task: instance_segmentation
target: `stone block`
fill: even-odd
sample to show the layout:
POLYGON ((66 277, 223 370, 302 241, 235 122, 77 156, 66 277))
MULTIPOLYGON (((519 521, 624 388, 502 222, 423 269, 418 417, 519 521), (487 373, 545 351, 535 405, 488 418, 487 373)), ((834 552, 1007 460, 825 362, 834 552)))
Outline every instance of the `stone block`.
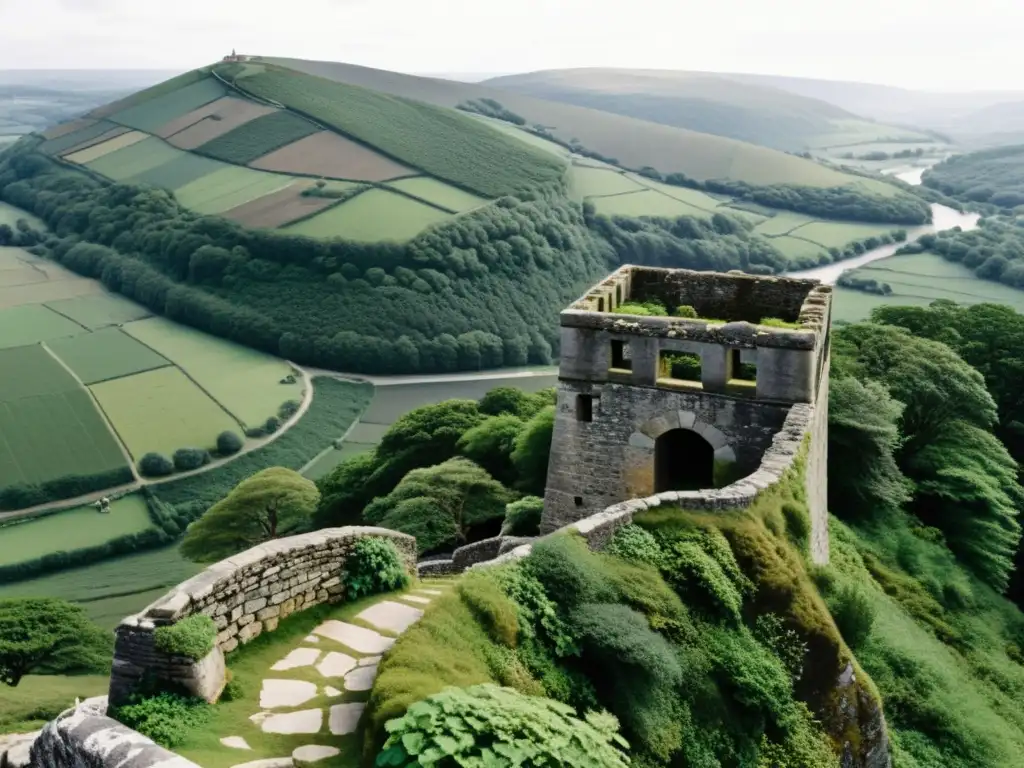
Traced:
POLYGON ((276 630, 276 629, 280 620, 276 617, 270 617, 263 622, 264 630, 269 632, 276 630))
POLYGON ((254 600, 250 600, 244 604, 244 613, 247 614, 254 613, 265 607, 267 604, 267 599, 262 597, 254 600))
POLYGON ((252 622, 242 627, 238 635, 239 641, 244 644, 248 642, 261 634, 263 630, 263 626, 262 622, 256 621, 252 621, 252 622))
POLYGON ((256 614, 256 620, 265 621, 266 619, 279 617, 281 610, 279 606, 270 606, 259 610, 256 614))
POLYGON ((268 602, 272 605, 279 605, 284 603, 289 600, 290 597, 293 597, 287 591, 283 591, 275 594, 270 597, 268 602))
POLYGON ((226 682, 226 668, 222 651, 219 647, 215 647, 206 657, 192 665, 186 678, 181 680, 182 685, 194 696, 201 698, 210 703, 216 702, 226 682))
POLYGON ((239 618, 239 620, 235 623, 241 628, 246 626, 250 624, 255 620, 255 616, 252 614, 246 614, 239 618))

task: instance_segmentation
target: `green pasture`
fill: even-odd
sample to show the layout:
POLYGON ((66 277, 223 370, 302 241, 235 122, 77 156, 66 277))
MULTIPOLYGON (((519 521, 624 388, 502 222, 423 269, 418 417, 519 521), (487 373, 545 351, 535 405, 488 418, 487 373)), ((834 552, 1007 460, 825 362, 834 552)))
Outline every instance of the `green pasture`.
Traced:
POLYGON ((114 123, 101 120, 84 125, 76 130, 53 139, 46 140, 39 145, 40 151, 52 155, 56 155, 81 143, 92 140, 117 127, 114 123))
POLYGON ((825 248, 815 243, 791 236, 770 237, 770 243, 797 266, 814 266, 820 263, 823 258, 831 262, 831 257, 825 248))
POLYGON ((155 317, 126 325, 124 329, 129 335, 174 363, 241 423, 254 427, 275 414, 282 403, 289 400, 302 401, 303 387, 301 377, 294 384, 282 384, 280 380, 292 373, 291 366, 279 358, 175 324, 162 318, 155 317))
POLYGON ((158 452, 169 456, 182 447, 213 448, 218 434, 227 430, 239 432, 239 424, 177 368, 167 367, 96 384, 89 387, 136 462, 148 452, 158 452))
POLYGON ((209 158, 187 152, 182 152, 156 166, 135 175, 129 180, 135 184, 145 184, 172 190, 176 190, 196 180, 218 171, 228 168, 225 164, 209 158))
POLYGON ((893 295, 883 296, 836 286, 833 301, 833 320, 843 322, 855 322, 867 318, 874 307, 885 305, 926 305, 937 299, 947 299, 961 304, 992 303, 1006 304, 1018 311, 1024 311, 1024 291, 997 282, 979 279, 973 271, 959 263, 948 261, 933 253, 893 255, 852 271, 852 275, 889 284, 893 291, 893 295))
POLYGON ((677 217, 686 216, 701 218, 710 218, 712 214, 708 211, 694 206, 675 198, 653 190, 645 190, 636 192, 593 198, 589 200, 595 207, 597 213, 612 216, 617 215, 638 217, 643 216, 677 217))
POLYGON ((702 191, 663 183, 635 174, 627 174, 627 178, 642 186, 707 211, 714 212, 726 203, 730 202, 731 198, 724 196, 717 198, 702 191))
POLYGON ((809 240, 827 248, 832 247, 841 248, 849 243, 871 237, 886 234, 897 228, 893 225, 838 221, 816 221, 798 227, 794 230, 790 231, 790 235, 809 240))
POLYGON ((16 689, 5 685, 0 686, 0 734, 21 733, 38 730, 47 722, 75 704, 75 700, 107 694, 109 687, 109 675, 68 676, 44 676, 28 675, 22 679, 16 689))
POLYGON ((489 200, 428 177, 417 177, 388 182, 386 186, 402 191, 455 212, 462 212, 488 204, 489 200))
POLYGON ((341 238, 360 242, 399 241, 409 240, 431 225, 449 219, 450 215, 432 207, 382 189, 373 189, 310 218, 281 229, 288 234, 303 235, 320 239, 341 238))
POLYGON ((472 113, 465 113, 495 129, 518 140, 562 158, 568 158, 571 154, 570 150, 556 143, 543 138, 532 132, 513 125, 503 120, 498 119, 472 113))
POLYGON ((148 347, 126 334, 120 328, 105 328, 92 333, 51 341, 47 346, 87 385, 93 384, 171 365, 168 361, 148 347))
POLYGON ((181 205, 198 213, 210 215, 223 212, 279 190, 295 181, 294 177, 263 172, 243 167, 228 166, 199 178, 177 189, 175 195, 181 205))
POLYGON ((87 163, 86 167, 115 181, 124 181, 150 170, 185 154, 184 152, 155 137, 151 137, 117 150, 87 163))
POLYGON ((813 223, 819 220, 799 213, 786 211, 779 211, 756 226, 754 231, 767 237, 773 237, 787 234, 798 227, 813 223))
POLYGON ((320 131, 312 122, 288 111, 276 111, 253 119, 201 145, 195 151, 222 161, 238 165, 246 165, 268 153, 320 131))
POLYGON ((133 494, 112 502, 108 512, 99 512, 92 504, 42 516, 13 522, 0 527, 0 566, 10 565, 42 557, 54 553, 101 545, 116 538, 141 532, 153 527, 146 503, 140 494, 133 494))
POLYGON ((609 170, 580 166, 573 166, 570 173, 570 193, 576 200, 641 191, 644 186, 630 178, 623 172, 615 170, 609 170))
POLYGON ((104 627, 113 629, 121 619, 139 611, 164 594, 171 588, 202 570, 201 566, 181 558, 176 545, 163 548, 136 553, 72 569, 0 586, 0 598, 18 597, 56 597, 79 604, 86 610, 92 620, 104 627))
MULTIPOLYGON (((28 304, 0 310, 0 349, 29 345, 42 341, 81 334, 85 332, 84 328, 76 323, 41 305, 28 304)), ((0 287, 4 280, 0 277, 0 287)))
POLYGON ((125 464, 124 456, 89 396, 65 369, 39 345, 0 350, 0 415, 0 486, 15 484, 44 482, 69 475, 91 475, 119 468, 125 464))
POLYGON ((227 91, 219 81, 208 77, 160 95, 155 96, 133 106, 129 106, 108 116, 110 121, 133 128, 151 133, 155 132, 165 123, 226 95, 227 91))
POLYGON ((41 230, 48 229, 42 220, 30 213, 0 200, 0 225, 7 225, 13 228, 15 227, 19 219, 25 219, 35 228, 41 230))
POLYGON ((93 330, 142 319, 152 315, 149 310, 117 294, 109 293, 100 293, 96 294, 46 303, 49 308, 87 328, 93 330))

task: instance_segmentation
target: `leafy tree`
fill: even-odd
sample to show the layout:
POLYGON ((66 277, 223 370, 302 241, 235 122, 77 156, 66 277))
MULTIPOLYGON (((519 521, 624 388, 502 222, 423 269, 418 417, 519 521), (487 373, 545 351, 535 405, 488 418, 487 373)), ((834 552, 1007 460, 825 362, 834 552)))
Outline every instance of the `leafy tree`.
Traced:
POLYGON ((225 456, 232 455, 238 452, 243 446, 243 442, 241 437, 235 433, 230 431, 225 431, 218 435, 217 440, 217 450, 220 455, 225 456))
POLYGON ((501 520, 512 494, 481 467, 464 458, 454 458, 438 465, 414 470, 408 473, 390 494, 374 500, 365 510, 363 515, 365 522, 415 535, 421 552, 431 552, 447 546, 457 546, 466 543, 474 528, 501 520))
POLYGON ((546 483, 555 413, 555 406, 548 406, 536 414, 524 427, 517 438, 511 459, 519 477, 520 486, 524 491, 537 495, 543 495, 546 483))
POLYGON ((516 415, 504 414, 491 417, 465 432, 459 440, 456 447, 459 453, 483 467, 494 477, 504 484, 511 485, 515 479, 515 468, 512 463, 511 457, 518 436, 524 426, 522 421, 516 415))
POLYGON ((147 477, 158 477, 167 476, 173 473, 175 468, 173 462, 165 456, 158 453, 152 452, 144 455, 139 461, 138 466, 140 474, 147 477))
POLYGON ((832 379, 829 391, 829 510, 845 518, 869 516, 883 509, 898 509, 911 498, 911 488, 896 463, 895 453, 900 443, 899 421, 903 408, 880 382, 870 380, 863 382, 852 377, 837 377, 832 379))
POLYGON ((543 499, 535 496, 527 496, 507 505, 506 508, 504 522, 501 529, 501 534, 511 536, 538 536, 544 505, 543 499))
POLYGON ((995 404, 986 390, 982 376, 944 344, 915 337, 901 328, 871 324, 846 326, 833 334, 837 375, 876 380, 887 389, 891 397, 905 405, 899 420, 902 443, 895 455, 899 469, 913 484, 912 511, 926 523, 945 531, 950 549, 981 578, 1000 591, 1007 587, 1021 533, 1016 512, 1024 501, 1024 492, 1018 484, 1016 463, 990 431, 996 420, 995 404))
POLYGON ((297 533, 307 526, 320 498, 319 492, 313 483, 292 470, 272 466, 241 482, 226 497, 209 509, 204 516, 189 526, 181 545, 181 553, 189 559, 199 562, 214 562, 268 540, 297 533))
POLYGON ((16 687, 25 675, 44 672, 63 673, 101 672, 109 668, 113 647, 113 637, 92 623, 83 608, 55 598, 12 598, 0 600, 0 678, 8 686, 16 687))

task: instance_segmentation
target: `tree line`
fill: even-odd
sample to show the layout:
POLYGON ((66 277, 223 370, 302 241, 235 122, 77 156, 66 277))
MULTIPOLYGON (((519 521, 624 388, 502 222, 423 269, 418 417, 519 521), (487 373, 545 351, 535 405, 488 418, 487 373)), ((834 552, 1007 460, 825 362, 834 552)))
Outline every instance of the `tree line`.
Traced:
POLYGON ((993 210, 1001 209, 1008 210, 1024 205, 1024 145, 1013 145, 953 156, 930 168, 922 177, 922 184, 948 195, 962 200, 990 205, 993 210))
POLYGON ((1000 282, 1016 288, 1024 288, 1024 223, 1009 217, 982 217, 976 230, 964 231, 959 227, 935 233, 929 233, 901 248, 896 254, 932 252, 940 255, 949 261, 957 262, 970 269, 980 278, 1000 282))

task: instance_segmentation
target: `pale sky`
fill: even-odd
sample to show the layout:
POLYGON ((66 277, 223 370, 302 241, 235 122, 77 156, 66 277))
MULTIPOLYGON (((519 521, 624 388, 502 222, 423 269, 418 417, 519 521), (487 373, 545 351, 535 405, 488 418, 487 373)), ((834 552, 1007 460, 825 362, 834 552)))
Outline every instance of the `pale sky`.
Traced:
POLYGON ((468 72, 498 73, 587 66, 676 69, 779 74, 883 83, 935 90, 1024 89, 1024 0, 600 0, 128 0, 0 0, 0 69, 152 68, 185 70, 214 61, 234 47, 243 53, 341 61, 413 73, 468 72))

